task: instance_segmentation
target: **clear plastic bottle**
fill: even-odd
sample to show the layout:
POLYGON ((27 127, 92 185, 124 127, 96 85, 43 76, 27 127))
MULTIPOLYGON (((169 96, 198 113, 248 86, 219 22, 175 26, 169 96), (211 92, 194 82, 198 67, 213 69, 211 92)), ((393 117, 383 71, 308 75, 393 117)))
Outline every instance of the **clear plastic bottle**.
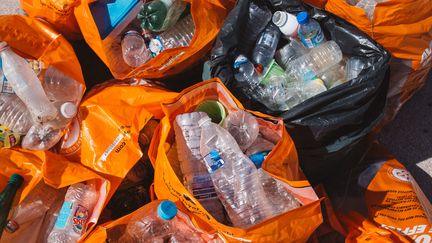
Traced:
POLYGON ((243 55, 239 55, 236 59, 233 66, 235 73, 234 77, 239 84, 245 94, 257 100, 261 100, 265 95, 265 90, 260 86, 261 80, 261 76, 259 75, 252 62, 251 62, 243 55))
POLYGON ((264 29, 272 18, 272 14, 270 10, 266 6, 262 5, 258 5, 253 2, 250 2, 248 15, 244 25, 241 29, 239 36, 239 51, 243 54, 247 55, 251 51, 254 46, 259 35, 264 29))
POLYGON ((237 110, 239 111, 232 112, 225 118, 223 126, 235 139, 240 148, 244 151, 250 147, 253 142, 257 139, 259 132, 259 126, 257 121, 255 117, 250 113, 243 110, 237 110))
POLYGON ((141 10, 137 17, 141 22, 141 27, 145 30, 149 30, 154 32, 158 32, 165 31, 176 23, 184 11, 186 7, 186 3, 181 0, 155 0, 147 2, 143 5, 141 10))
POLYGON ((305 11, 301 12, 297 15, 297 20, 300 25, 299 27, 298 34, 300 38, 300 39, 305 46, 309 48, 314 48, 320 45, 324 42, 326 41, 325 38, 324 34, 319 24, 314 20, 310 18, 308 12, 305 11))
POLYGON ((47 243, 75 243, 81 236, 90 217, 97 200, 97 193, 94 187, 90 185, 86 185, 82 183, 78 183, 70 186, 67 191, 66 196, 58 217, 54 226, 48 237, 47 243))
POLYGON ((232 222, 235 227, 244 228, 249 227, 273 216, 273 210, 270 203, 266 197, 265 193, 258 176, 258 171, 253 163, 241 150, 235 140, 228 131, 216 124, 212 123, 209 117, 200 119, 199 124, 202 129, 201 142, 200 150, 212 179, 217 193, 229 216, 232 222))
POLYGON ((293 38, 297 37, 298 33, 299 24, 295 15, 282 11, 277 11, 273 14, 272 21, 275 25, 279 27, 280 30, 284 37, 293 37, 293 38))
POLYGON ((43 88, 48 98, 52 102, 60 101, 67 102, 71 102, 75 104, 79 103, 82 97, 85 88, 83 84, 72 78, 54 66, 50 65, 46 70, 44 76, 43 88))
POLYGON ((141 208, 134 212, 134 216, 132 217, 127 225, 124 233, 118 242, 130 243, 159 242, 190 242, 199 243, 204 242, 200 235, 191 223, 187 216, 178 210, 175 204, 168 200, 163 201, 154 201, 141 208))
POLYGON ((19 133, 17 134, 25 135, 31 127, 33 123, 31 116, 27 108, 23 102, 14 94, 0 94, 0 124, 3 124, 14 132, 19 133))
POLYGON ((11 86, 16 94, 23 102, 27 107, 34 121, 38 123, 46 122, 55 118, 57 114, 57 111, 53 104, 49 101, 35 72, 31 68, 26 60, 14 53, 10 47, 4 42, 0 42, 0 53, 5 77, 9 80, 11 86))
POLYGON ((142 65, 151 59, 151 52, 147 49, 146 44, 143 37, 136 31, 129 31, 125 33, 125 34, 121 42, 122 52, 123 58, 126 64, 132 67, 138 67, 142 65))
POLYGON ((212 181, 201 156, 200 151, 200 145, 201 129, 198 125, 198 121, 202 118, 208 116, 203 112, 191 112, 193 113, 188 113, 177 115, 174 124, 175 137, 177 146, 177 152, 181 170, 183 174, 183 181, 187 188, 200 202, 207 211, 215 218, 222 223, 226 222, 223 206, 216 194, 212 181))
POLYGON ((288 65, 289 63, 290 62, 304 55, 308 52, 308 48, 307 50, 302 43, 295 39, 290 39, 290 43, 286 44, 284 47, 277 51, 275 55, 275 59, 280 66, 284 69, 286 70, 290 68, 288 65))
POLYGON ((301 206, 299 202, 294 198, 294 196, 285 189, 281 182, 273 178, 266 172, 262 169, 258 169, 258 175, 259 177, 267 197, 271 203, 275 215, 283 213, 292 210, 301 206))
POLYGON ((178 21, 174 26, 157 36, 150 41, 149 48, 153 55, 154 56, 158 55, 162 51, 166 49, 189 46, 190 43, 193 37, 195 32, 195 28, 193 20, 190 14, 183 18, 178 21))
POLYGON ((352 57, 347 60, 345 68, 346 74, 346 80, 350 81, 351 80, 357 78, 359 74, 360 74, 362 70, 367 68, 368 66, 367 61, 360 57, 352 57))
POLYGON ((365 9, 364 10, 366 14, 370 20, 373 20, 374 12, 375 8, 377 4, 377 1, 375 0, 361 0, 357 2, 355 6, 359 8, 365 9))
POLYGON ((277 26, 270 22, 263 31, 260 36, 256 43, 255 47, 253 51, 252 59, 255 64, 263 66, 264 71, 271 62, 274 56, 279 40, 281 32, 277 26))
POLYGON ((333 41, 329 41, 313 49, 308 53, 288 63, 289 70, 288 68, 286 71, 289 79, 296 81, 304 81, 304 82, 316 79, 318 75, 324 72, 328 69, 342 60, 343 55, 341 50, 337 43, 333 41))

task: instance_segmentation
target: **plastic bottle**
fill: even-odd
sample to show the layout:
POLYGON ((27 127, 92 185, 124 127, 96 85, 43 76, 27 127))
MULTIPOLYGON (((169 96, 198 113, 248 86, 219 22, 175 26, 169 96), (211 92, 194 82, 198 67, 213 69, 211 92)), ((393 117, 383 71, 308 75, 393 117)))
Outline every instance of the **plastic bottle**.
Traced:
POLYGON ((148 30, 156 32, 164 31, 174 25, 178 20, 186 7, 186 3, 181 0, 154 0, 148 2, 143 5, 141 10, 137 17, 141 22, 141 26, 144 30, 148 30))
POLYGON ((292 210, 301 206, 299 202, 285 189, 281 182, 271 177, 268 173, 261 169, 259 169, 258 172, 259 177, 267 197, 271 203, 273 207, 271 207, 275 210, 274 214, 280 214, 292 210))
POLYGON ((270 203, 266 197, 264 190, 259 180, 257 169, 250 159, 242 152, 235 140, 228 131, 216 124, 212 123, 210 118, 204 117, 198 122, 202 130, 200 150, 212 179, 217 193, 229 216, 234 226, 241 228, 245 228, 258 223, 272 216, 273 212, 270 203))
POLYGON ((359 57, 352 57, 347 60, 345 68, 346 74, 346 80, 350 81, 351 80, 357 78, 359 74, 360 74, 362 70, 367 68, 368 67, 367 62, 363 59, 359 57))
POLYGON ((278 11, 273 14, 272 21, 275 25, 279 27, 280 30, 284 37, 293 37, 293 38, 297 37, 298 33, 299 24, 295 15, 282 11, 278 11))
POLYGON ((29 194, 21 203, 14 208, 12 216, 8 221, 6 229, 8 233, 12 233, 18 230, 20 226, 26 223, 34 220, 38 218, 42 218, 57 198, 60 193, 61 195, 61 190, 58 190, 51 187, 42 182, 40 182, 29 194))
POLYGON ((181 170, 183 174, 183 181, 187 188, 203 205, 210 214, 222 223, 226 221, 223 207, 216 194, 212 181, 201 156, 200 151, 200 145, 201 129, 198 125, 198 121, 202 118, 208 116, 203 112, 191 112, 193 113, 188 113, 177 115, 174 124, 175 137, 177 146, 177 152, 181 170))
POLYGON ((75 104, 79 103, 84 92, 85 88, 83 84, 65 74, 65 73, 55 67, 51 65, 46 69, 44 76, 43 88, 47 96, 51 102, 61 101, 66 102, 71 102, 75 104))
POLYGON ((22 135, 25 135, 31 127, 33 122, 31 116, 26 107, 24 103, 14 94, 0 94, 0 124, 4 125, 13 131, 22 135))
POLYGON ((0 42, 0 53, 5 77, 8 79, 14 91, 27 107, 34 121, 38 123, 45 122, 54 119, 57 114, 57 111, 53 104, 49 101, 43 89, 40 81, 35 73, 28 64, 26 60, 13 52, 6 42, 0 42))
POLYGON ((341 62, 335 65, 334 65, 325 72, 324 73, 320 75, 320 79, 324 82, 326 87, 330 89, 339 85, 346 82, 347 81, 346 76, 346 70, 345 65, 342 65, 343 61, 343 59, 341 62))
POLYGON ((341 50, 337 43, 333 41, 329 41, 313 49, 308 53, 290 62, 289 62, 287 71, 288 79, 296 81, 305 81, 315 80, 318 76, 320 74, 324 72, 328 69, 342 60, 343 55, 341 50))
POLYGON ((381 1, 373 0, 361 0, 357 2, 355 6, 359 8, 365 9, 364 10, 366 14, 370 20, 373 20, 374 15, 374 11, 376 6, 378 2, 382 2, 381 1))
POLYGON ((258 5, 253 2, 250 2, 249 11, 244 27, 241 28, 239 39, 239 51, 243 54, 247 55, 252 50, 259 35, 264 29, 268 23, 271 19, 272 15, 271 11, 264 5, 258 5))
POLYGON ((123 58, 126 64, 132 67, 138 67, 142 65, 151 59, 151 52, 147 49, 146 44, 143 37, 136 31, 129 31, 125 33, 125 34, 121 42, 122 52, 123 58))
POLYGON ((314 48, 320 45, 324 42, 326 41, 324 35, 324 34, 319 24, 314 20, 310 18, 308 12, 302 11, 304 12, 300 12, 297 16, 297 20, 300 25, 299 27, 298 34, 300 38, 300 39, 305 46, 309 48, 314 48))
POLYGON ((243 110, 237 110, 239 111, 232 112, 228 115, 224 122, 223 126, 235 139, 240 148, 244 151, 252 145, 257 138, 259 133, 259 126, 257 121, 255 117, 250 113, 243 110))
POLYGON ((290 43, 289 43, 275 53, 275 59, 280 66, 286 70, 290 68, 288 65, 291 61, 296 59, 304 55, 308 52, 308 48, 307 50, 302 43, 295 39, 290 39, 290 43))
POLYGON ((174 26, 157 36, 150 41, 149 48, 153 56, 158 55, 162 51, 166 49, 189 46, 190 43, 194 35, 195 29, 194 23, 191 15, 189 14, 183 18, 178 21, 174 26))
POLYGON ((233 66, 235 72, 234 76, 239 85, 242 89, 245 94, 257 100, 261 100, 265 95, 265 90, 260 86, 261 78, 254 66, 253 63, 248 60, 244 55, 239 55, 236 59, 233 66))
POLYGON ((278 27, 271 22, 263 31, 260 36, 256 43, 255 47, 253 51, 252 59, 255 64, 263 66, 264 71, 268 66, 272 60, 276 51, 280 36, 280 31, 278 27))
POLYGON ((204 242, 197 231, 193 226, 186 215, 179 211, 174 203, 168 200, 163 201, 155 201, 135 211, 128 224, 124 233, 118 242, 133 242, 137 243, 142 242, 193 242, 199 243, 204 242))
POLYGON ((49 126, 36 124, 32 126, 22 140, 21 146, 26 149, 33 150, 47 150, 53 147, 60 140, 63 135, 62 129, 54 129, 49 126))
POLYGON ((92 186, 81 183, 70 185, 66 193, 64 202, 54 226, 48 237, 47 242, 50 243, 66 243, 78 241, 81 236, 82 232, 85 228, 86 224, 90 217, 97 200, 97 193, 94 187, 92 186))

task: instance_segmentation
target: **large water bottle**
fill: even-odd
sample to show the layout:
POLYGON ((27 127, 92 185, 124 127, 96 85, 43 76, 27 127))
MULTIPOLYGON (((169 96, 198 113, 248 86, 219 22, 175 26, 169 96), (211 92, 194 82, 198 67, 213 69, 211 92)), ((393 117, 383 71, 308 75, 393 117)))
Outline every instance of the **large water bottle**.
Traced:
POLYGON ((253 2, 251 2, 249 6, 249 12, 247 18, 245 22, 245 26, 242 27, 240 31, 239 42, 239 51, 243 54, 247 54, 251 51, 254 46, 259 35, 264 29, 272 18, 272 14, 270 10, 264 5, 258 5, 253 2))
POLYGON ((261 34, 257 42, 253 51, 252 59, 255 64, 262 66, 263 69, 266 69, 273 59, 279 40, 281 32, 277 26, 270 22, 261 34))
POLYGON ((47 242, 50 243, 74 243, 79 240, 83 232, 90 217, 97 200, 97 193, 94 187, 92 186, 81 183, 77 183, 70 186, 67 191, 64 202, 54 226, 48 237, 47 242))
POLYGON ((141 26, 144 30, 148 30, 156 32, 160 32, 165 30, 169 28, 175 24, 178 20, 186 7, 186 3, 181 0, 155 0, 147 2, 143 5, 137 17, 141 22, 141 26))
POLYGON ((200 145, 201 129, 198 125, 198 121, 202 118, 208 116, 203 112, 191 112, 193 113, 188 113, 177 115, 174 124, 175 137, 176 141, 178 158, 180 163, 180 167, 183 174, 183 181, 187 188, 194 196, 213 217, 223 224, 226 221, 223 207, 219 199, 216 194, 212 181, 201 156, 200 151, 200 145))
POLYGON ((4 125, 10 129, 14 132, 19 133, 17 134, 25 135, 31 127, 33 123, 31 116, 27 108, 23 102, 14 94, 0 94, 0 124, 4 125))
POLYGON ((191 15, 187 15, 187 16, 181 19, 172 27, 154 38, 150 40, 149 48, 154 56, 158 55, 163 50, 172 48, 189 46, 190 43, 193 37, 195 32, 195 28, 193 20, 191 15))
POLYGON ((237 110, 239 111, 232 112, 225 118, 223 126, 235 139, 240 148, 244 151, 249 148, 252 144, 257 139, 259 132, 259 125, 256 118, 251 114, 243 110, 237 110))
POLYGON ((123 58, 126 64, 132 67, 137 67, 142 65, 151 59, 151 52, 147 49, 146 44, 143 37, 136 31, 129 31, 125 33, 125 34, 121 42, 122 52, 123 58))
POLYGON ((195 242, 200 243, 204 241, 196 231, 189 219, 186 215, 179 211, 174 203, 168 200, 163 201, 155 201, 150 203, 134 212, 134 216, 131 217, 124 233, 117 242, 131 243, 148 242, 195 242))
POLYGON ((318 75, 324 72, 328 69, 342 60, 343 55, 341 50, 337 43, 333 41, 329 41, 313 49, 308 53, 292 61, 287 65, 289 69, 286 70, 289 79, 295 81, 299 82, 303 81, 304 82, 317 79, 318 75))
POLYGON ((34 121, 38 123, 46 122, 55 118, 57 114, 57 111, 53 104, 49 101, 43 89, 40 81, 35 73, 28 64, 26 60, 14 53, 8 45, 4 42, 0 42, 0 53, 5 77, 8 79, 14 91, 27 107, 34 121))
POLYGON ((200 150, 212 179, 217 193, 223 204, 232 222, 235 227, 244 228, 251 226, 269 218, 274 215, 271 204, 266 196, 263 188, 259 179, 258 172, 254 164, 241 150, 235 140, 228 131, 216 124, 212 123, 210 118, 207 117, 200 119, 199 124, 202 129, 201 142, 200 150))
POLYGON ((325 37, 323 32, 318 22, 317 22, 313 19, 310 18, 308 12, 303 11, 305 12, 300 12, 297 16, 297 20, 300 25, 298 32, 300 38, 302 42, 306 47, 310 48, 314 48, 320 45, 324 42, 325 42, 325 37))
POLYGON ((258 170, 259 177, 265 192, 275 211, 274 214, 278 214, 292 210, 301 206, 299 202, 295 198, 294 196, 285 189, 281 182, 271 177, 268 173, 261 169, 258 170))

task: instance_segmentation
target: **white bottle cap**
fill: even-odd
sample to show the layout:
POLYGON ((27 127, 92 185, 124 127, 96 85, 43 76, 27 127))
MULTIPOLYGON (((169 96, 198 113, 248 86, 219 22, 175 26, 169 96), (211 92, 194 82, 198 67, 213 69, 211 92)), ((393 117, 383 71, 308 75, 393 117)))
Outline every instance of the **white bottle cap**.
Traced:
POLYGON ((62 116, 68 119, 70 119, 74 117, 76 115, 77 111, 77 107, 74 103, 70 102, 66 102, 62 104, 60 108, 60 113, 61 111, 62 116))
POLYGON ((275 12, 272 18, 273 23, 279 27, 282 33, 286 36, 296 36, 299 24, 297 20, 296 16, 283 11, 279 11, 275 12))

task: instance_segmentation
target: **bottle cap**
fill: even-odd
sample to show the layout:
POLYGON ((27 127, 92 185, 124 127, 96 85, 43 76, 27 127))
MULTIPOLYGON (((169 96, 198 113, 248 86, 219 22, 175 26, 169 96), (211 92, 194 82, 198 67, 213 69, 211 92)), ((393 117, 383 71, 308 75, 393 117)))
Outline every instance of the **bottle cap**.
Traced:
POLYGON ((62 104, 60 108, 60 113, 61 111, 62 116, 68 119, 74 118, 77 112, 77 107, 74 103, 70 102, 66 102, 62 104))
POLYGON ((9 183, 16 185, 18 187, 20 187, 22 184, 24 180, 24 179, 21 175, 17 174, 12 174, 9 180, 9 183))
POLYGON ((269 153, 270 152, 260 152, 253 154, 249 156, 249 159, 255 164, 256 168, 261 168, 263 162, 269 153))
POLYGON ((177 208, 175 204, 171 201, 169 200, 165 200, 160 203, 157 209, 157 212, 160 218, 161 218, 164 220, 170 220, 176 216, 177 212, 177 208))
POLYGON ((219 101, 213 100, 206 100, 208 101, 204 101, 198 105, 195 111, 201 112, 205 112, 211 119, 214 123, 218 124, 222 124, 222 123, 225 118, 227 114, 226 113, 225 107, 219 101))
POLYGON ((309 16, 308 12, 304 11, 300 12, 297 16, 297 20, 299 24, 305 24, 309 22, 309 16))
POLYGON ((0 44, 0 52, 1 52, 9 47, 7 43, 3 41, 1 41, 0 44))
POLYGON ((249 61, 247 57, 243 55, 239 55, 235 60, 233 66, 233 68, 237 69, 243 64, 247 63, 249 61))
POLYGON ((5 228, 6 231, 10 233, 13 233, 19 229, 19 225, 16 221, 12 220, 8 220, 7 224, 5 228))
POLYGON ((277 11, 273 16, 272 20, 274 24, 278 26, 283 35, 288 36, 292 36, 296 34, 297 32, 298 26, 299 24, 297 20, 296 16, 293 15, 286 12, 281 11, 277 11))

